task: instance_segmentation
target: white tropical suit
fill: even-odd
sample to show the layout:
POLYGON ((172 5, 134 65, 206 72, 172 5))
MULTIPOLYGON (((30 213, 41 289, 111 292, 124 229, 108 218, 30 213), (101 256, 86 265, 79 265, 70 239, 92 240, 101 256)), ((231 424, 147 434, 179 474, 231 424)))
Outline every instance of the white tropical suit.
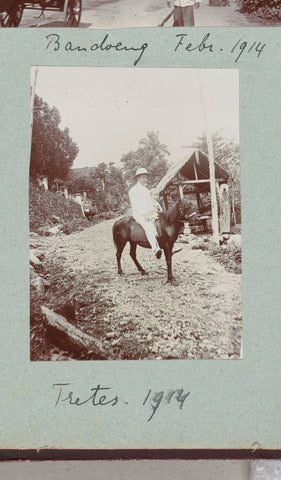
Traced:
POLYGON ((137 222, 141 224, 145 231, 148 240, 150 244, 153 251, 156 252, 159 248, 158 243, 156 239, 157 233, 155 226, 155 220, 157 217, 157 208, 156 203, 150 191, 143 185, 137 182, 129 191, 129 196, 132 208, 132 216, 137 222))

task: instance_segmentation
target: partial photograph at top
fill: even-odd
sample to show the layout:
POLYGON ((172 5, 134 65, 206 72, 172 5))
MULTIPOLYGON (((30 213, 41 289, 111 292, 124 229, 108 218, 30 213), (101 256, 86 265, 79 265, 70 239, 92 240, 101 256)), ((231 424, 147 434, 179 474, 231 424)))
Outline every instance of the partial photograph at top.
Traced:
POLYGON ((74 27, 98 29, 106 29, 140 27, 176 27, 187 26, 234 27, 281 26, 281 0, 159 0, 155 2, 151 0, 143 0, 139 3, 135 0, 108 0, 104 1, 96 0, 0 0, 0 27, 74 27))

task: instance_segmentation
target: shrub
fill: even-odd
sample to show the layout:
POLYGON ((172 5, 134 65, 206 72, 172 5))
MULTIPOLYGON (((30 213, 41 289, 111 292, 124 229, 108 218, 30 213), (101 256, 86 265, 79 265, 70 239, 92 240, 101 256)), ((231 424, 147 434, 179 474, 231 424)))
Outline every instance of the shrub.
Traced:
POLYGON ((241 0, 241 7, 240 11, 243 13, 249 13, 256 12, 260 17, 268 19, 277 20, 281 20, 281 0, 241 0))

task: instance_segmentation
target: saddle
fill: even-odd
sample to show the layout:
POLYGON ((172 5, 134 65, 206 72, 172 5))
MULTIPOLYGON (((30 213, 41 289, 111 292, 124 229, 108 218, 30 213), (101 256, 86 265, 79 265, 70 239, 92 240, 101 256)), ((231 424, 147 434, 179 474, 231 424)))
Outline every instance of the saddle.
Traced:
MULTIPOLYGON (((148 243, 147 237, 145 232, 143 228, 139 223, 135 221, 133 217, 132 216, 132 221, 130 224, 130 234, 131 240, 137 243, 148 243)), ((156 237, 157 241, 162 234, 162 229, 161 225, 160 220, 158 217, 155 221, 155 227, 158 235, 156 237)))

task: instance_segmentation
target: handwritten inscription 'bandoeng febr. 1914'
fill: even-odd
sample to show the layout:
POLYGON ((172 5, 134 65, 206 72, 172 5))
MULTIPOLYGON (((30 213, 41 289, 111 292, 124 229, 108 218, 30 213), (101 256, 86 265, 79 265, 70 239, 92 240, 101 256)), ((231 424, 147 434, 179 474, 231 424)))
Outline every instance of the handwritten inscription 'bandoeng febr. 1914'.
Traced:
MULTIPOLYGON (((247 54, 253 58, 259 58, 265 49, 266 44, 259 41, 249 42, 245 40, 239 39, 232 44, 228 45, 222 45, 215 41, 215 37, 208 33, 199 39, 195 40, 191 39, 191 34, 184 33, 173 35, 170 42, 170 54, 177 55, 181 53, 188 54, 197 53, 201 54, 203 52, 209 55, 215 53, 220 54, 225 53, 231 56, 236 64, 243 55, 247 54)), ((75 40, 64 40, 58 33, 53 33, 46 36, 47 43, 44 49, 56 52, 63 50, 69 53, 84 55, 88 53, 100 52, 105 54, 109 52, 122 52, 128 55, 135 53, 137 54, 133 64, 135 66, 139 63, 145 52, 149 47, 148 41, 138 45, 131 45, 125 44, 121 41, 113 42, 109 39, 109 34, 105 34, 102 39, 94 42, 75 43, 75 40)), ((166 48, 166 54, 169 55, 169 49, 166 48)))
MULTIPOLYGON (((104 407, 109 406, 113 407, 121 403, 129 406, 129 402, 119 399, 117 395, 111 393, 111 387, 103 387, 99 384, 95 387, 89 389, 90 391, 88 395, 84 398, 80 398, 71 390, 70 383, 54 383, 53 388, 57 393, 57 399, 56 397, 55 407, 62 403, 74 406, 80 407, 87 404, 96 407, 104 407)), ((151 389, 145 392, 144 397, 140 400, 140 404, 143 408, 147 405, 151 407, 152 411, 148 419, 149 422, 153 417, 160 405, 169 405, 172 407, 177 407, 182 410, 186 399, 190 394, 190 392, 185 393, 181 387, 180 389, 172 390, 166 392, 162 391, 153 393, 151 389)))

